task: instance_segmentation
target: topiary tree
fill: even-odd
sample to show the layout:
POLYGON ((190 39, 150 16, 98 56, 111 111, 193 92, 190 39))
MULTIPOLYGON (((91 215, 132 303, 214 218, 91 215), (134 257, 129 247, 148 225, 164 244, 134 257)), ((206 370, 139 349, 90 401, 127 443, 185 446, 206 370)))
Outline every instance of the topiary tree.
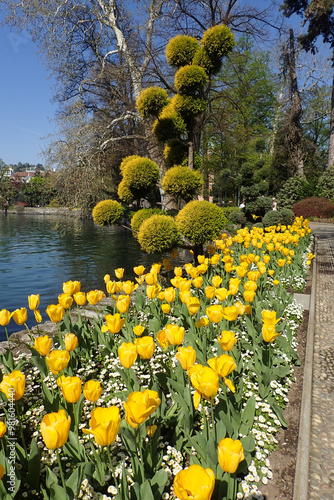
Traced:
POLYGON ((262 219, 262 223, 264 227, 273 226, 281 224, 281 215, 279 211, 275 211, 271 210, 264 215, 262 219))
POLYGON ((175 222, 179 231, 186 240, 194 245, 194 251, 195 255, 203 253, 203 246, 206 242, 211 241, 218 237, 226 224, 227 220, 221 209, 214 204, 206 201, 191 201, 179 212, 175 219, 175 222))
POLYGON ((284 183, 282 187, 278 192, 276 196, 277 202, 279 207, 291 209, 295 203, 306 197, 304 193, 305 189, 305 185, 306 183, 300 176, 296 175, 291 177, 284 183))
POLYGON ((138 240, 142 249, 148 253, 160 253, 164 251, 170 250, 173 248, 178 247, 181 241, 181 237, 177 227, 172 217, 165 215, 152 215, 141 224, 138 234, 138 240))
POLYGON ((96 205, 93 210, 92 215, 94 221, 98 224, 102 226, 106 225, 110 225, 118 222, 122 219, 124 211, 122 205, 118 202, 114 200, 103 200, 96 205))
POLYGON ((193 37, 185 35, 177 35, 168 42, 165 52, 168 65, 174 66, 178 68, 187 65, 191 64, 194 57, 196 53, 200 47, 199 43, 197 39, 193 37))
POLYGON ((144 118, 148 118, 151 116, 158 116, 162 110, 168 103, 169 99, 166 91, 159 87, 148 87, 142 92, 137 100, 136 106, 138 111, 144 118))
POLYGON ((163 215, 164 213, 161 209, 153 208, 144 208, 140 210, 139 210, 132 216, 131 221, 131 228, 133 232, 133 234, 137 239, 139 229, 140 229, 142 223, 153 215, 163 215))
POLYGON ((325 197, 331 200, 334 200, 334 167, 329 167, 326 171, 321 177, 319 180, 318 187, 318 193, 320 197, 325 197))
POLYGON ((190 170, 186 167, 182 166, 174 166, 166 172, 162 182, 162 189, 169 194, 178 200, 182 199, 187 202, 194 198, 194 197, 199 191, 203 184, 203 181, 200 173, 195 170, 190 170))
POLYGON ((122 163, 120 168, 123 175, 123 178, 118 189, 118 195, 122 201, 128 203, 134 200, 147 197, 150 191, 155 188, 159 177, 159 169, 156 163, 149 159, 135 156, 135 157, 126 158, 126 161, 122 163))

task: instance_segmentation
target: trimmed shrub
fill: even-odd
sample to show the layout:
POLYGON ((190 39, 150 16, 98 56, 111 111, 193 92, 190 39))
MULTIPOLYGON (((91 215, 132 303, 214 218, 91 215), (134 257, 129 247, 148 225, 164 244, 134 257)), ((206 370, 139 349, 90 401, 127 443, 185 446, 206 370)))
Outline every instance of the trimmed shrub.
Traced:
POLYGON ((129 187, 125 180, 123 179, 118 186, 118 190, 117 192, 118 196, 123 202, 127 204, 131 203, 134 199, 134 198, 133 194, 129 188, 129 187))
POLYGON ((167 92, 163 89, 159 87, 148 87, 142 91, 138 98, 136 103, 136 107, 138 111, 142 117, 147 118, 151 116, 158 116, 162 110, 168 103, 168 97, 167 92))
POLYGON ((181 164, 185 160, 187 160, 188 153, 188 149, 187 145, 176 139, 173 139, 165 145, 164 152, 164 156, 166 164, 169 169, 175 165, 181 164))
POLYGON ((279 211, 270 210, 263 216, 262 223, 264 227, 273 226, 281 224, 281 215, 279 211))
POLYGON ((189 241, 197 245, 202 245, 206 242, 211 241, 219 236, 227 222, 226 218, 220 208, 215 204, 205 201, 191 201, 177 214, 175 221, 177 226, 181 234, 189 241))
POLYGON ((284 208, 292 209, 293 205, 305 197, 303 192, 304 188, 305 181, 303 181, 301 177, 296 175, 297 176, 290 177, 283 185, 276 195, 276 199, 279 207, 284 208))
POLYGON ((136 236, 139 230, 142 223, 153 215, 162 215, 165 213, 160 209, 155 208, 151 208, 147 209, 146 208, 136 211, 131 219, 131 228, 134 233, 134 236, 136 236))
POLYGON ((199 48, 199 43, 196 38, 190 36, 184 35, 177 35, 177 36, 169 40, 168 44, 167 44, 165 53, 168 64, 173 65, 171 66, 179 67, 191 64, 193 58, 196 52, 199 48))
POLYGON ((92 212, 93 219, 97 224, 102 226, 106 225, 110 225, 119 221, 120 221, 123 215, 123 209, 122 205, 118 202, 114 200, 103 200, 98 203, 94 208, 92 212))
POLYGON ((212 27, 205 31, 202 40, 202 47, 209 56, 213 59, 220 59, 225 56, 232 51, 235 45, 235 41, 234 36, 231 31, 227 26, 223 25, 218 25, 212 27))
POLYGON ((178 246, 181 240, 178 229, 172 217, 164 215, 153 215, 141 224, 138 236, 138 240, 142 249, 143 250, 148 253, 159 253, 170 250, 178 246))
MULTIPOLYGON (((233 224, 241 225, 245 225, 247 221, 246 217, 243 211, 235 207, 236 209, 235 210, 231 210, 229 214, 227 214, 225 213, 225 209, 223 210, 229 222, 233 224)), ((233 208, 235 208, 234 207, 230 207, 233 208)))
POLYGON ((193 59, 193 64, 202 67, 208 75, 215 75, 220 71, 222 64, 221 60, 219 59, 212 59, 208 54, 203 48, 200 48, 196 53, 193 59))
POLYGON ((118 194, 123 201, 128 201, 131 192, 132 199, 138 199, 146 196, 149 191, 155 186, 159 178, 159 169, 157 164, 148 158, 138 157, 127 162, 125 168, 123 169, 124 173, 123 179, 119 186, 118 194))
POLYGON ((279 212, 281 216, 281 221, 280 223, 284 225, 288 225, 293 223, 295 217, 293 211, 287 208, 281 208, 280 207, 279 212))
POLYGON ((171 103, 165 107, 160 114, 158 119, 154 122, 153 126, 152 131, 160 142, 166 142, 173 139, 177 138, 187 133, 187 128, 185 123, 180 114, 175 110, 173 105, 171 103))
POLYGON ((334 200, 334 167, 332 166, 332 167, 328 168, 324 174, 320 177, 318 185, 318 193, 320 197, 325 197, 329 199, 334 200))
POLYGON ((180 68, 177 72, 175 76, 174 82, 177 90, 180 94, 184 94, 188 96, 192 96, 200 94, 204 89, 208 82, 208 77, 205 71, 202 67, 194 65, 188 65, 180 68))
POLYGON ((132 160, 140 158, 142 158, 138 155, 130 155, 132 156, 128 156, 122 159, 122 161, 120 165, 120 171, 123 176, 125 175, 127 166, 132 160))
POLYGON ((187 96, 179 94, 176 94, 172 100, 175 110, 186 120, 195 116, 197 116, 205 111, 207 106, 207 101, 204 99, 199 97, 187 96))
POLYGON ((312 217, 323 218, 330 218, 334 217, 334 205, 328 198, 322 198, 312 197, 310 198, 301 200, 301 201, 293 205, 293 211, 296 217, 302 216, 306 218, 312 217))
POLYGON ((265 213, 271 210, 272 204, 272 198, 270 197, 258 197, 257 199, 251 202, 247 202, 246 206, 246 210, 245 208, 247 214, 253 214, 259 216, 264 216, 265 213))
POLYGON ((202 176, 199 171, 193 170, 189 170, 189 168, 181 166, 174 166, 166 172, 162 182, 162 187, 164 191, 177 199, 182 199, 186 201, 190 201, 195 195, 199 191, 203 184, 202 176))

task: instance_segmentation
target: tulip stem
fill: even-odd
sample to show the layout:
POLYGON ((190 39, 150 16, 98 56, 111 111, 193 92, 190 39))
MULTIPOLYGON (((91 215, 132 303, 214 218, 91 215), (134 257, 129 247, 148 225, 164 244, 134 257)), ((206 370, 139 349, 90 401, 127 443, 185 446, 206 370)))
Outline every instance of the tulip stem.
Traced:
POLYGON ((139 453, 139 463, 142 476, 142 482, 146 481, 145 480, 145 475, 144 471, 142 453, 140 439, 140 431, 139 426, 138 426, 135 432, 136 438, 137 446, 139 453))
POLYGON ((213 397, 210 399, 211 407, 211 413, 212 427, 212 431, 214 434, 215 442, 217 442, 216 427, 214 414, 213 397))
POLYGON ((57 452, 57 459, 59 467, 61 479, 63 488, 65 491, 66 494, 66 485, 64 476, 62 466, 60 455, 60 451, 58 447, 57 452))
POLYGON ((117 490, 119 489, 119 485, 115 471, 112 461, 112 459, 110 453, 110 448, 111 447, 107 446, 107 451, 108 459, 113 476, 117 490))
POLYGON ((30 338, 33 344, 34 344, 34 338, 33 338, 29 328, 25 322, 24 325, 26 328, 28 332, 30 338))
POLYGON ((11 350, 9 338, 7 328, 5 325, 5 331, 8 344, 9 349, 11 350))
POLYGON ((26 458, 28 457, 28 454, 25 439, 23 430, 22 419, 20 410, 19 405, 17 401, 15 401, 16 412, 17 412, 19 422, 20 432, 24 449, 25 450, 26 458))

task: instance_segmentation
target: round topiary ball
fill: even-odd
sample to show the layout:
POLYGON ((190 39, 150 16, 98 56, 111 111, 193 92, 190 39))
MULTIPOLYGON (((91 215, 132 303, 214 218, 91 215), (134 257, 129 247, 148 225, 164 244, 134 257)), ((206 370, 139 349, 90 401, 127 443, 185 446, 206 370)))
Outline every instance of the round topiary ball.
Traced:
POLYGON ((203 98, 199 97, 189 96, 178 94, 176 94, 172 100, 174 108, 182 117, 182 118, 186 120, 193 117, 197 116, 205 111, 207 106, 207 101, 203 98))
POLYGON ((189 95, 197 95, 203 92, 204 89, 208 82, 208 77, 205 71, 202 67, 195 65, 188 65, 180 68, 177 72, 175 76, 174 82, 177 90, 180 94, 189 95))
POLYGON ((196 245, 202 245, 206 242, 211 241, 218 237, 227 222, 222 210, 216 205, 207 201, 191 201, 177 214, 175 221, 177 226, 181 234, 188 240, 196 245))
POLYGON ((172 217, 164 215, 153 215, 142 223, 138 235, 138 240, 142 249, 143 250, 148 253, 159 253, 170 250, 178 246, 180 243, 181 238, 177 227, 172 217))
POLYGON ((119 197, 123 202, 128 204, 132 202, 134 200, 134 196, 125 180, 123 179, 118 186, 118 191, 117 193, 119 197))
POLYGON ((120 171, 123 176, 125 175, 126 170, 127 166, 132 160, 140 158, 140 156, 138 155, 131 155, 122 159, 122 161, 120 165, 120 171))
POLYGON ((168 103, 168 97, 167 92, 163 89, 159 87, 148 87, 142 91, 138 98, 136 102, 136 107, 138 111, 143 118, 147 118, 151 116, 158 116, 162 110, 168 103))
POLYGON ((200 189, 203 185, 203 181, 200 172, 188 168, 183 166, 174 166, 166 172, 162 182, 162 187, 164 191, 177 199, 182 199, 186 201, 191 200, 200 189))
POLYGON ((147 208, 136 211, 131 219, 131 228, 133 232, 135 237, 136 237, 142 223, 153 215, 162 215, 164 214, 163 210, 155 208, 147 208))
POLYGON ((231 31, 227 26, 223 25, 217 25, 212 27, 205 31, 202 40, 202 47, 209 56, 211 58, 217 59, 218 58, 220 59, 225 56, 232 51, 235 45, 235 41, 234 36, 231 31))
POLYGON ((94 208, 92 212, 93 220, 98 224, 102 226, 106 225, 110 225, 115 223, 121 220, 123 216, 123 209, 122 205, 118 202, 114 200, 103 200, 97 204, 94 208))
POLYGON ((123 191, 127 187, 132 194, 134 199, 137 199, 145 196, 150 189, 155 186, 159 178, 159 169, 157 164, 148 158, 142 157, 138 157, 127 163, 124 173, 123 181, 121 182, 123 191))
POLYGON ((196 53, 193 59, 193 64, 202 67, 208 75, 215 75, 220 71, 222 64, 222 62, 220 58, 218 58, 210 57, 208 53, 202 48, 200 48, 196 53))
POLYGON ((263 226, 266 227, 279 225, 281 222, 281 215, 279 211, 270 210, 263 216, 262 221, 263 226))
POLYGON ((190 36, 184 35, 178 35, 171 39, 170 39, 166 47, 166 57, 168 64, 173 65, 171 66, 179 67, 191 64, 193 58, 195 54, 199 47, 199 43, 196 38, 190 36))

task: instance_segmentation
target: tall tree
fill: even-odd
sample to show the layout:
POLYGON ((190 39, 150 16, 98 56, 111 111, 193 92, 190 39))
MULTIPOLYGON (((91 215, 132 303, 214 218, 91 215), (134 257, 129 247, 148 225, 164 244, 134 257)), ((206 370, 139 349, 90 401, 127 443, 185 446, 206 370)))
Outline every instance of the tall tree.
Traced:
MULTIPOLYGON (((329 44, 332 50, 332 60, 334 66, 334 5, 332 0, 284 0, 282 7, 284 14, 288 17, 294 14, 302 15, 303 19, 303 26, 306 26, 306 33, 302 34, 299 38, 301 45, 306 51, 310 51, 314 53, 318 50, 317 45, 318 38, 322 37, 323 42, 329 44)), ((331 117, 330 132, 328 152, 328 167, 332 167, 334 163, 334 74, 333 77, 331 103, 331 117)))

